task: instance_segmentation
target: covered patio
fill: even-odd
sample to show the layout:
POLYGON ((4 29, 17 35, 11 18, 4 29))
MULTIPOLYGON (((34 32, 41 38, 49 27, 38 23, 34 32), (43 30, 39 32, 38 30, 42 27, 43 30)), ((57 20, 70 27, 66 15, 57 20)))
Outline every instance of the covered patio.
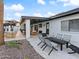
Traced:
POLYGON ((38 36, 32 36, 31 38, 27 39, 33 47, 37 53, 38 53, 43 57, 46 59, 78 59, 79 58, 79 54, 75 53, 73 54, 69 54, 67 53, 73 50, 70 49, 65 47, 65 44, 63 47, 63 51, 60 50, 60 47, 55 44, 53 44, 54 46, 55 47, 59 50, 57 51, 53 50, 49 56, 48 53, 50 51, 50 47, 47 47, 44 51, 41 49, 44 49, 40 47, 44 44, 43 43, 38 46, 37 44, 40 42, 40 38, 39 40, 38 36))
POLYGON ((22 33, 27 37, 25 38, 30 38, 31 35, 35 36, 36 35, 40 33, 45 33, 46 33, 46 26, 48 23, 44 24, 45 28, 44 29, 45 31, 43 32, 42 30, 42 26, 41 28, 42 24, 41 23, 45 21, 48 21, 49 19, 44 17, 40 17, 28 16, 22 16, 21 19, 20 25, 21 25, 20 29, 22 33))
MULTIPOLYGON (((70 59, 71 58, 71 59, 78 59, 79 58, 79 55, 77 53, 74 53, 74 54, 68 54, 68 52, 73 51, 70 48, 66 48, 65 45, 63 45, 63 51, 61 51, 62 49, 60 51, 60 46, 57 46, 57 44, 54 44, 52 43, 54 45, 54 47, 56 47, 58 49, 58 51, 53 50, 52 53, 49 56, 48 53, 50 49, 49 47, 44 50, 43 52, 41 46, 44 44, 41 44, 38 46, 39 41, 40 42, 40 39, 38 38, 38 35, 39 33, 46 33, 47 34, 47 36, 51 36, 52 38, 53 34, 55 35, 58 34, 57 32, 56 33, 54 32, 54 33, 52 33, 51 32, 49 33, 50 29, 53 30, 51 29, 51 25, 52 24, 51 21, 50 22, 48 18, 44 18, 44 17, 32 17, 31 16, 29 17, 29 16, 22 16, 22 18, 21 18, 21 30, 25 36, 26 38, 37 52, 46 59, 52 59, 53 58, 53 59, 65 59, 64 57, 66 57, 66 59, 70 59), (49 27, 50 27, 50 28, 49 27), (24 33, 25 33, 25 34, 24 33)), ((77 43, 75 41, 71 40, 72 41, 72 43, 75 43, 76 45, 79 45, 79 43, 77 43)), ((53 26, 55 25, 53 24, 53 26)), ((64 33, 62 33, 63 35, 64 33)), ((59 33, 60 34, 60 33, 59 33)), ((67 35, 67 34, 66 34, 67 35)), ((69 35, 69 34, 68 34, 69 35)), ((62 39, 62 38, 61 38, 62 39)), ((61 46, 62 46, 62 45, 61 46)))

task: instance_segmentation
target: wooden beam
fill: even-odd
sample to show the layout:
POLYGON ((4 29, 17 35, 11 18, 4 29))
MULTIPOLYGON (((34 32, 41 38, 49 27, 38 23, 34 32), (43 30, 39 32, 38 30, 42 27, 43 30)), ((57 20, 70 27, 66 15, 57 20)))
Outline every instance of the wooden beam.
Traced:
POLYGON ((3 0, 0 0, 0 45, 3 45, 4 43, 4 35, 3 22, 3 18, 4 12, 3 14, 4 10, 4 7, 3 0))

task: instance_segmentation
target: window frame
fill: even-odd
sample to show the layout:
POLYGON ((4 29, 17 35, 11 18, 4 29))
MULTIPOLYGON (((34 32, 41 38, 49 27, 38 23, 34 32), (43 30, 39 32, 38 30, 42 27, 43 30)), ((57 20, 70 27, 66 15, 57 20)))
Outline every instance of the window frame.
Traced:
MULTIPOLYGON (((71 29, 71 25, 73 25, 69 22, 78 20, 79 20, 79 19, 74 19, 70 20, 65 20, 61 21, 61 31, 65 31, 72 32, 79 32, 79 31, 74 31, 76 30, 72 31, 71 29), (67 21, 70 23, 68 25, 68 30, 63 30, 62 27, 62 22, 64 22, 67 21)), ((72 27, 72 29, 73 29, 73 28, 72 27)), ((77 30, 78 30, 78 29, 77 28, 77 30)))
POLYGON ((39 24, 39 28, 42 28, 42 24, 39 24))

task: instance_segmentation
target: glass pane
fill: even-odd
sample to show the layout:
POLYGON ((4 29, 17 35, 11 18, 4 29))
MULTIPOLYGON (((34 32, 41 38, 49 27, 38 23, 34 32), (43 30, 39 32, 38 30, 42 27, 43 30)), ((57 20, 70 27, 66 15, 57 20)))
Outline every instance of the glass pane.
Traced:
POLYGON ((70 27, 70 31, 72 31, 79 32, 79 19, 75 20, 71 20, 69 21, 70 27))
POLYGON ((39 24, 39 27, 42 28, 42 24, 39 24))
POLYGON ((69 31, 69 21, 65 20, 66 21, 61 21, 61 30, 64 31, 69 31))

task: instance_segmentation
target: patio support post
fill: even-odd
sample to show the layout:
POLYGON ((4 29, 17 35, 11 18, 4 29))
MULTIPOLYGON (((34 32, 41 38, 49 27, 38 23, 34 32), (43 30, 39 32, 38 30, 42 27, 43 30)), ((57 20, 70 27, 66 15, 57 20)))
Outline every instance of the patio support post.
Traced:
POLYGON ((30 38, 30 20, 29 19, 25 21, 26 27, 26 39, 30 38))
POLYGON ((3 45, 4 43, 4 35, 3 22, 3 16, 4 12, 3 14, 4 10, 3 12, 4 8, 3 0, 0 0, 0 45, 3 45))

